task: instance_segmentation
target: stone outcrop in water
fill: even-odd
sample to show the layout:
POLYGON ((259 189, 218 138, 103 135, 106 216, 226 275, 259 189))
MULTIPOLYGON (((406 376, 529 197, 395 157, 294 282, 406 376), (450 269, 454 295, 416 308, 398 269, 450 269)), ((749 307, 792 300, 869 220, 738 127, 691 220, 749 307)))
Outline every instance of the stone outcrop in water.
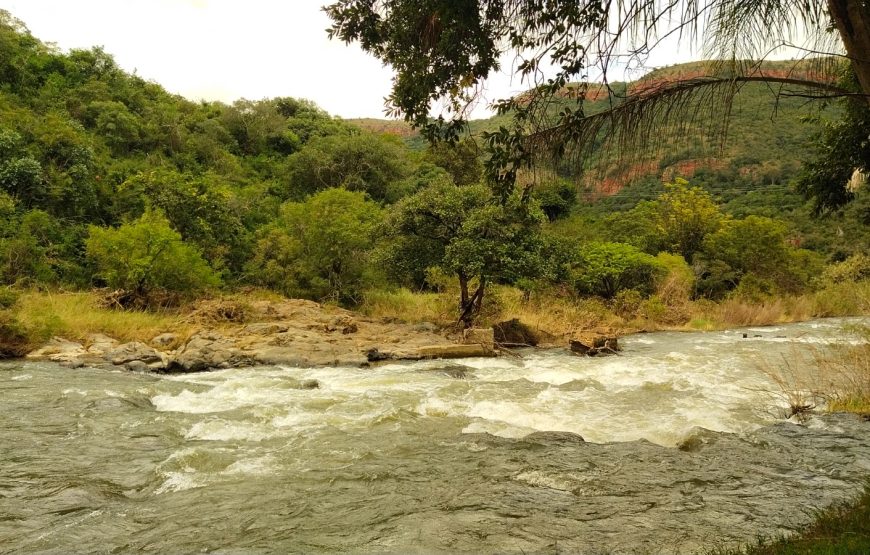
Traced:
POLYGON ((151 345, 139 342, 121 344, 105 335, 95 339, 90 350, 80 343, 55 338, 42 348, 27 355, 33 359, 45 359, 71 366, 111 364, 138 371, 171 372, 196 372, 205 370, 258 365, 311 366, 365 366, 372 362, 388 360, 413 360, 491 356, 495 354, 492 329, 468 330, 461 344, 448 339, 433 325, 411 325, 393 321, 381 321, 359 317, 348 311, 303 300, 286 300, 280 302, 262 301, 251 303, 247 322, 238 322, 234 319, 207 325, 184 339, 172 333, 161 334, 151 340, 151 345))
POLYGON ((609 355, 615 354, 619 351, 618 338, 614 336, 604 336, 602 335, 583 338, 572 339, 569 343, 571 351, 580 355, 590 356, 609 355))
POLYGON ((87 349, 81 343, 70 341, 60 337, 53 337, 47 344, 40 348, 27 354, 27 358, 39 360, 42 359, 60 363, 66 365, 76 365, 77 362, 88 355, 87 349))

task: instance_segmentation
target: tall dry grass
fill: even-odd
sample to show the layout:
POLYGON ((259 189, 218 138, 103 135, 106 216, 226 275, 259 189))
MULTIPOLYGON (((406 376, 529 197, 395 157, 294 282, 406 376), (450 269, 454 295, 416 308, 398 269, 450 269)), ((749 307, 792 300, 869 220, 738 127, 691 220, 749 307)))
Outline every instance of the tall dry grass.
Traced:
POLYGON ((414 292, 404 288, 393 290, 371 290, 365 293, 362 304, 356 309, 366 316, 377 319, 390 319, 406 322, 430 322, 443 326, 454 324, 458 315, 457 296, 450 293, 414 292))
POLYGON ((765 363, 759 367, 778 385, 778 391, 770 392, 789 406, 787 417, 816 409, 822 409, 833 412, 844 411, 870 415, 870 327, 856 330, 845 330, 844 341, 834 345, 814 348, 808 353, 797 351, 775 364, 765 363))
POLYGON ((180 335, 188 333, 192 330, 192 326, 184 323, 175 311, 114 310, 101 307, 98 296, 91 292, 52 292, 26 291, 21 294, 15 306, 15 317, 19 324, 37 339, 45 340, 53 336, 62 336, 66 338, 83 341, 89 334, 102 333, 123 341, 147 341, 163 332, 172 331, 180 335))
POLYGON ((555 338, 573 336, 580 332, 591 330, 611 331, 626 327, 625 320, 614 313, 599 299, 581 299, 568 295, 559 295, 551 293, 532 294, 527 296, 517 288, 501 286, 493 289, 497 309, 489 315, 489 324, 516 318, 542 334, 555 338))

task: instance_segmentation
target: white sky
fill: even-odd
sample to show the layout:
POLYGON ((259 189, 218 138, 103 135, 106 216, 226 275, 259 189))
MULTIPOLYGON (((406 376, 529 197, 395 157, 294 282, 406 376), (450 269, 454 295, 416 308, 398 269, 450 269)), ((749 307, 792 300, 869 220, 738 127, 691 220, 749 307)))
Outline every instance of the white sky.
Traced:
MULTIPOLYGON (((55 44, 64 50, 102 46, 113 56, 121 67, 193 100, 204 99, 228 102, 241 98, 256 99, 284 96, 310 99, 332 114, 344 117, 384 117, 384 99, 390 92, 392 71, 354 45, 328 40, 325 30, 330 22, 320 8, 331 0, 0 0, 0 7, 24 22, 38 39, 55 44)), ((485 96, 490 100, 507 97, 526 88, 505 74, 490 78, 485 96)), ((665 65, 691 60, 691 53, 664 45, 650 62, 654 65, 665 65)), ((483 106, 473 114, 481 118, 488 115, 483 106)))

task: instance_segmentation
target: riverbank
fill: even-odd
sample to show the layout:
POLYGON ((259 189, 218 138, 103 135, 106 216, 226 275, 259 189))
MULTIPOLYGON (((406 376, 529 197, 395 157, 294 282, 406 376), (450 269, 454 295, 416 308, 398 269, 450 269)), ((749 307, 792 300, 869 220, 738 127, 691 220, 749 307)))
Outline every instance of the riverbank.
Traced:
POLYGON ((816 521, 802 532, 794 536, 768 541, 760 540, 757 544, 738 549, 718 550, 709 551, 709 555, 845 555, 870 553, 870 486, 867 486, 861 496, 853 502, 836 505, 818 513, 816 521))
POLYGON ((226 296, 198 301, 182 309, 157 313, 115 310, 101 306, 95 293, 68 293, 48 294, 31 292, 21 296, 16 314, 18 324, 30 332, 30 343, 37 346, 23 353, 30 360, 46 360, 72 367, 114 365, 133 370, 161 372, 186 372, 260 365, 277 365, 301 367, 341 366, 358 367, 381 361, 490 356, 494 354, 492 335, 460 333, 426 322, 411 324, 388 319, 375 320, 340 308, 298 299, 283 299, 261 294, 226 296))
MULTIPOLYGON (((234 337, 233 346, 248 351, 273 347, 277 345, 249 338, 237 341, 241 336, 270 336, 264 330, 282 334, 294 333, 311 355, 302 357, 284 353, 280 361, 319 364, 364 363, 366 350, 398 351, 399 356, 413 356, 410 350, 429 345, 446 346, 462 342, 456 323, 454 292, 416 293, 405 290, 369 292, 355 312, 307 301, 287 299, 268 291, 254 289, 197 300, 179 307, 155 310, 122 310, 106 305, 104 292, 71 292, 4 289, 0 305, 0 353, 7 357, 22 356, 46 345, 54 336, 80 344, 86 351, 90 343, 105 336, 121 344, 135 342, 151 345, 156 337, 162 337, 159 346, 171 351, 184 346, 192 337, 203 334, 234 337), (352 332, 349 322, 361 322, 362 328, 352 332)), ((609 302, 554 293, 524 293, 512 287, 493 286, 479 322, 482 328, 513 321, 521 323, 524 340, 515 342, 544 346, 567 346, 571 339, 590 334, 616 336, 645 331, 677 330, 681 331, 712 330, 796 322, 823 317, 870 315, 870 281, 836 284, 806 295, 751 300, 736 298, 718 302, 690 300, 685 294, 659 295, 646 299, 624 296, 609 302)))
MULTIPOLYGON (((661 288, 657 294, 647 298, 626 294, 607 301, 597 298, 579 297, 563 291, 548 291, 525 293, 513 287, 497 286, 490 288, 480 323, 486 326, 516 318, 539 333, 543 342, 562 342, 578 333, 597 331, 618 335, 647 331, 711 331, 747 326, 762 326, 805 321, 816 318, 870 315, 870 280, 831 284, 821 289, 801 295, 748 298, 736 297, 717 302, 705 299, 692 300, 684 288, 661 288)), ((400 289, 395 291, 376 291, 367 295, 358 311, 370 317, 414 321, 422 319, 446 325, 454 323, 457 292, 450 290, 439 293, 421 293, 400 289)))

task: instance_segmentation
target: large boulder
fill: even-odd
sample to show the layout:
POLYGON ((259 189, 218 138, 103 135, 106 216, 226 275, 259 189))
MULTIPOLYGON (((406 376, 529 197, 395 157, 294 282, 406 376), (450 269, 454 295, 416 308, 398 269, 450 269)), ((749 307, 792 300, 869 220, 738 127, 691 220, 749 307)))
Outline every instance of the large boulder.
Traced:
POLYGON ((60 337, 53 337, 47 344, 40 348, 27 354, 27 358, 34 359, 45 359, 60 363, 69 363, 79 360, 87 355, 87 351, 81 343, 70 341, 60 337))
POLYGON ((166 369, 169 372, 196 372, 215 369, 250 366, 257 362, 249 355, 236 348, 233 342, 216 333, 204 332, 195 335, 181 348, 169 362, 166 369))
POLYGON ((114 349, 105 354, 105 358, 115 365, 127 365, 134 362, 132 366, 137 369, 141 369, 143 364, 152 370, 160 370, 166 367, 167 360, 167 356, 153 348, 141 342, 134 341, 120 345, 114 349))
POLYGON ((529 326, 523 323, 518 319, 515 318, 493 325, 494 337, 495 342, 500 345, 509 347, 514 346, 537 346, 539 342, 538 333, 529 326))

